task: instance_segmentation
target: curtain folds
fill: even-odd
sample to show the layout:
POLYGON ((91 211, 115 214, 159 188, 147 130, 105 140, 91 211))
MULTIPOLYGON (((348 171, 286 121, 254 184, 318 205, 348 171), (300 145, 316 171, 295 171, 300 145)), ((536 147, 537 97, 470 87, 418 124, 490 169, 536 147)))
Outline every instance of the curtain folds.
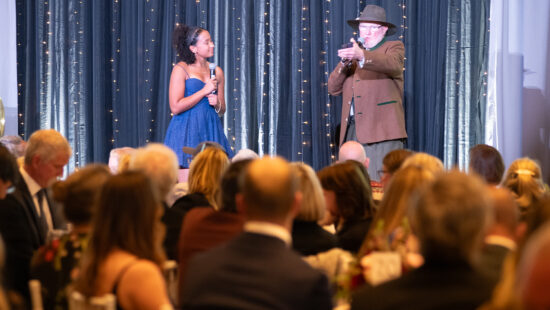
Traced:
MULTIPOLYGON (((234 149, 251 148, 261 154, 277 154, 293 161, 303 161, 318 169, 334 161, 337 150, 337 136, 342 98, 329 96, 327 90, 328 76, 338 61, 337 49, 355 35, 345 20, 355 19, 368 1, 288 0, 51 0, 47 1, 17 0, 19 113, 19 133, 27 137, 38 128, 56 128, 68 138, 74 150, 69 169, 91 162, 106 161, 111 148, 126 146, 138 147, 148 142, 162 142, 171 116, 168 105, 168 87, 171 69, 176 60, 171 44, 171 33, 176 23, 198 25, 209 30, 216 46, 212 60, 225 71, 227 111, 222 120, 228 138, 234 149)), ((378 0, 367 3, 380 5, 386 9, 388 21, 397 25, 398 31, 390 40, 403 40, 406 47, 405 78, 405 105, 409 148, 428 152, 444 159, 449 164, 464 162, 468 147, 482 139, 483 131, 484 79, 483 72, 486 61, 488 1, 437 1, 378 0), (459 43, 452 41, 458 35, 459 43)))

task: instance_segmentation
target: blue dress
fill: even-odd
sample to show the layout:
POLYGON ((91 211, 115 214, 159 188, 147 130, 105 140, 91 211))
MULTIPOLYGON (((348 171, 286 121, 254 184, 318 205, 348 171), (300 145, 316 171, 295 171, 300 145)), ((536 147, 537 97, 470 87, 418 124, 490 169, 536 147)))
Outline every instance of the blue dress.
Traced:
MULTIPOLYGON (((172 149, 178 157, 179 163, 182 168, 189 168, 193 156, 183 153, 182 147, 195 147, 200 143, 206 141, 213 141, 218 143, 224 147, 225 151, 229 158, 233 157, 233 152, 224 133, 221 121, 213 106, 209 105, 208 98, 204 97, 194 106, 190 109, 174 116, 171 120, 166 133, 164 144, 172 149)), ((204 87, 205 83, 199 79, 195 78, 190 78, 185 81, 185 88, 184 97, 190 96, 204 87)))

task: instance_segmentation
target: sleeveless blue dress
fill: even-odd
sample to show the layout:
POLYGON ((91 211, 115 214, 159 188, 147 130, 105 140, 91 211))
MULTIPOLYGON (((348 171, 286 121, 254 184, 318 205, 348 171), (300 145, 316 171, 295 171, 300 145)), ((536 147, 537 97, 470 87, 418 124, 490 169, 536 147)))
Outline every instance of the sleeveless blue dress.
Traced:
MULTIPOLYGON (((183 153, 182 147, 190 147, 194 148, 200 143, 206 141, 211 141, 219 143, 224 149, 229 158, 233 158, 233 152, 224 133, 221 121, 213 106, 209 105, 208 98, 204 97, 194 106, 190 109, 174 116, 171 120, 166 133, 164 144, 172 149, 178 157, 179 163, 181 168, 189 168, 193 156, 183 153)), ((185 88, 184 97, 187 97, 202 89, 206 83, 196 78, 188 78, 185 82, 185 88)))

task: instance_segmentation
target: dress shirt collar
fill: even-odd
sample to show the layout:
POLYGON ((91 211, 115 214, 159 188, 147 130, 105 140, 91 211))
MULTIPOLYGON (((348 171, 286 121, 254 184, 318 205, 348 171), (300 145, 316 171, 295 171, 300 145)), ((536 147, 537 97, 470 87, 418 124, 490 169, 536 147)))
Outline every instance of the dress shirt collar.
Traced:
POLYGON ((506 237, 495 235, 490 235, 485 238, 485 242, 486 244, 497 245, 507 248, 510 250, 515 250, 516 248, 516 243, 511 239, 506 237))
POLYGON ((23 166, 19 168, 21 175, 22 176, 26 184, 31 195, 31 196, 35 196, 42 188, 26 171, 23 166))
POLYGON ((254 233, 266 235, 274 237, 280 239, 284 242, 289 246, 291 245, 292 239, 290 234, 287 229, 279 225, 267 222, 259 221, 249 221, 244 224, 244 231, 254 233))

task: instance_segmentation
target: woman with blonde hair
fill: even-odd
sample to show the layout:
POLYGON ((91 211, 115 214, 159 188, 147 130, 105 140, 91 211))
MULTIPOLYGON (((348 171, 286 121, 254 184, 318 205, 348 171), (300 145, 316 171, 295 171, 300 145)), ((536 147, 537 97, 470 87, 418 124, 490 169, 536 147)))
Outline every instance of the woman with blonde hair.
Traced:
POLYGON ((94 216, 90 242, 82 260, 81 271, 75 285, 75 289, 86 297, 101 296, 111 293, 116 296, 117 308, 128 309, 157 309, 170 304, 164 279, 161 272, 161 267, 164 261, 164 254, 162 247, 163 228, 160 219, 163 210, 157 193, 149 180, 142 172, 132 171, 126 171, 110 178, 103 187, 100 196, 97 211, 94 216))
POLYGON ((520 208, 521 216, 524 217, 530 206, 540 198, 545 191, 545 186, 542 180, 542 176, 540 166, 530 158, 525 157, 515 160, 509 167, 502 182, 502 186, 511 190, 516 198, 516 202, 520 208))
POLYGON ((322 228, 316 223, 323 218, 325 214, 325 202, 321 185, 313 169, 305 163, 291 163, 292 172, 297 176, 299 186, 299 190, 302 194, 302 201, 299 212, 293 223, 292 234, 292 245, 295 250, 304 256, 309 255, 314 255, 320 252, 327 251, 337 246, 337 240, 335 236, 322 228))

